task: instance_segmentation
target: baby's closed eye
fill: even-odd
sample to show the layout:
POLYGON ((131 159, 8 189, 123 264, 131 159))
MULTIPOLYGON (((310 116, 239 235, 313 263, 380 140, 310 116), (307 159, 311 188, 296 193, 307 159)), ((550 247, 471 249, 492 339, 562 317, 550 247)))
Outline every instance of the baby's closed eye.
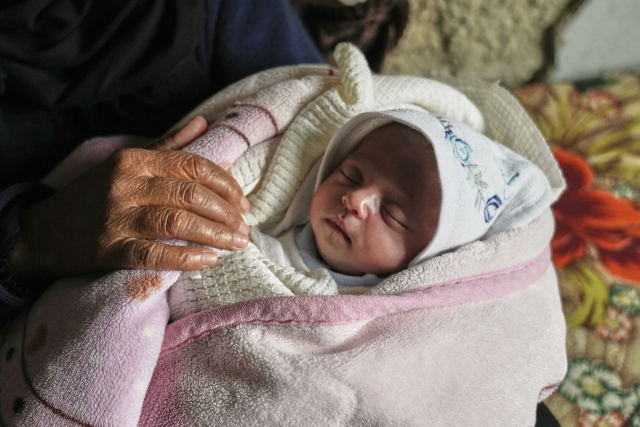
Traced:
POLYGON ((343 170, 341 170, 341 175, 349 182, 353 184, 358 184, 359 182, 348 174, 343 170))
POLYGON ((353 183, 357 184, 361 184, 365 179, 362 171, 356 166, 347 161, 339 168, 341 175, 353 183))
POLYGON ((381 209, 383 216, 387 216, 389 220, 393 222, 392 226, 393 225, 398 225, 405 229, 408 229, 408 227, 405 223, 405 218, 403 213, 399 209, 392 205, 387 206, 383 205, 381 209))

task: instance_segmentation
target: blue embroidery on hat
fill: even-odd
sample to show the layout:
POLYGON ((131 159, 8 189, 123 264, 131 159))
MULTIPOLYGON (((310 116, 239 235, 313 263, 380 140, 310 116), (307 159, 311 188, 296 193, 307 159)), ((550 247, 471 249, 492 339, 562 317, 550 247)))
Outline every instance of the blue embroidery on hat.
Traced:
POLYGON ((473 150, 469 144, 456 135, 450 122, 439 116, 435 116, 439 122, 443 127, 445 131, 445 137, 452 145, 452 150, 463 168, 467 169, 467 180, 472 182, 477 192, 475 202, 475 208, 480 211, 483 203, 487 203, 482 193, 482 189, 487 189, 488 185, 482 178, 482 173, 478 165, 474 163, 470 163, 473 150))
POLYGON ((454 151, 457 156, 462 163, 464 165, 468 163, 470 159, 471 155, 473 151, 469 145, 461 139, 454 135, 448 139, 452 142, 454 147, 454 151))
MULTIPOLYGON (((511 177, 508 182, 505 180, 506 183, 509 187, 519 176, 519 172, 515 172, 517 173, 511 177)), ((503 176, 504 178, 504 175, 503 176)))
POLYGON ((503 203, 498 196, 494 195, 487 201, 484 210, 484 218, 486 223, 490 222, 494 218, 497 211, 503 203))
POLYGON ((471 155, 473 151, 469 145, 463 140, 456 135, 453 131, 451 123, 447 121, 443 118, 439 116, 435 116, 444 128, 445 132, 445 138, 449 140, 452 144, 452 149, 454 153, 460 161, 463 167, 467 164, 470 159, 471 155))
POLYGON ((508 197, 507 192, 508 187, 512 185, 517 178, 519 178, 519 172, 516 172, 508 181, 501 167, 501 174, 503 178, 504 183, 506 184, 504 188, 503 189, 503 201, 505 202, 511 198, 510 194, 508 197))

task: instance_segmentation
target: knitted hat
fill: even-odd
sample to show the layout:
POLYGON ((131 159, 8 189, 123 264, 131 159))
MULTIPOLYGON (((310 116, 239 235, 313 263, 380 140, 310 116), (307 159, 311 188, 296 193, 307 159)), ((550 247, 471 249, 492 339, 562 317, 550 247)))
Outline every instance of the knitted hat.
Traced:
POLYGON ((442 203, 436 232, 430 243, 408 265, 413 265, 488 235, 525 225, 540 215, 553 201, 553 194, 547 178, 536 165, 504 146, 493 141, 462 123, 433 115, 423 111, 402 109, 389 111, 364 113, 355 117, 339 130, 330 142, 319 168, 315 185, 316 190, 324 180, 359 144, 365 136, 377 128, 394 121, 410 127, 423 134, 433 146, 438 167, 442 192, 442 203))

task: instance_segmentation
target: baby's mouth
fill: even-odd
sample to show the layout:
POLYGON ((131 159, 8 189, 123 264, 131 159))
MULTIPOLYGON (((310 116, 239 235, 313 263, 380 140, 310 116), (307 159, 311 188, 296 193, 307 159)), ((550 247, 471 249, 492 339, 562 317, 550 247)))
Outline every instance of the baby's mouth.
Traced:
POLYGON ((347 233, 345 229, 344 224, 341 220, 337 219, 328 219, 326 220, 330 228, 333 230, 345 240, 348 244, 352 243, 350 238, 347 233))

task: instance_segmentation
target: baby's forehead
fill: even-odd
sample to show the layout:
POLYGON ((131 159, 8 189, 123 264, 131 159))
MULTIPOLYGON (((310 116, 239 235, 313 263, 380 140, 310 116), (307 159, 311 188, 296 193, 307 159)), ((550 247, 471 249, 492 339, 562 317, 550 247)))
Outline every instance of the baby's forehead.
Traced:
POLYGON ((432 144, 424 134, 406 125, 396 122, 392 122, 374 130, 362 138, 357 147, 343 160, 360 161, 373 163, 379 166, 386 166, 379 172, 388 172, 393 169, 402 168, 402 174, 418 175, 430 166, 435 165, 435 155, 432 144))
POLYGON ((433 196, 434 188, 440 191, 440 184, 437 163, 432 144, 422 133, 400 123, 392 122, 373 131, 365 136, 357 148, 344 159, 344 164, 352 164, 367 168, 368 173, 383 177, 400 193, 410 198, 428 198, 433 196))

